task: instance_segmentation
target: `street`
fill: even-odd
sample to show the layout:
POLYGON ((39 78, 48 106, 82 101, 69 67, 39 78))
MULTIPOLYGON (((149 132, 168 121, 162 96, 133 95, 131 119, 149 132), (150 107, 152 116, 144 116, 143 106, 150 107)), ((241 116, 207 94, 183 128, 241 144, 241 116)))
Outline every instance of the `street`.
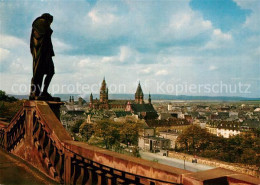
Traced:
MULTIPOLYGON (((152 161, 155 161, 159 163, 175 167, 179 168, 184 169, 184 160, 173 158, 168 157, 160 155, 153 153, 148 152, 140 151, 141 158, 152 161)), ((185 170, 196 172, 211 169, 216 168, 214 167, 205 165, 196 163, 192 163, 187 161, 185 161, 185 170)))

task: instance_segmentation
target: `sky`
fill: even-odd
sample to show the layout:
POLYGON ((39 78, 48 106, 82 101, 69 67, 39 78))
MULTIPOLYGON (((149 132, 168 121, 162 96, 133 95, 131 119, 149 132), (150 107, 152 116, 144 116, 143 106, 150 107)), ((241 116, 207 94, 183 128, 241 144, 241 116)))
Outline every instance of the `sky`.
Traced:
POLYGON ((53 30, 52 39, 55 55, 53 59, 55 67, 55 73, 49 89, 52 94, 65 93, 71 93, 87 95, 91 92, 98 93, 100 84, 105 76, 110 93, 135 93, 139 80, 145 94, 162 94, 212 96, 229 96, 260 97, 260 0, 254 0, 120 0, 100 0, 95 1, 79 0, 70 1, 66 0, 0 0, 0 89, 12 94, 28 94, 30 89, 30 83, 32 75, 32 58, 29 47, 31 28, 32 21, 42 14, 47 12, 54 16, 54 20, 51 26, 53 30))

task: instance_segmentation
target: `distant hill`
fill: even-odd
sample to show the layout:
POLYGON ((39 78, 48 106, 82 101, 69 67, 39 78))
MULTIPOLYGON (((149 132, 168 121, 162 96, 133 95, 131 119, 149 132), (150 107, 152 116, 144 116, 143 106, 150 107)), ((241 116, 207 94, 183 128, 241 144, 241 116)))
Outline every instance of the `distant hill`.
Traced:
MULTIPOLYGON (((152 100, 201 100, 208 101, 206 100, 215 101, 260 101, 260 98, 255 98, 237 97, 217 96, 195 96, 177 95, 179 96, 174 95, 156 94, 151 94, 152 100)), ((134 95, 132 94, 109 94, 109 99, 121 99, 132 100, 134 99, 134 95)), ((53 96, 60 97, 62 101, 66 101, 69 100, 70 96, 74 96, 74 99, 76 102, 81 95, 77 94, 56 94, 53 96)), ((9 96, 13 96, 18 99, 27 99, 30 97, 27 95, 11 95, 9 96)), ((89 101, 89 95, 86 95, 81 98, 83 98, 87 101, 89 101)), ((93 94, 93 98, 95 99, 98 98, 99 100, 99 94, 93 94)), ((148 94, 144 94, 144 99, 148 99, 148 94)))
MULTIPOLYGON (((237 97, 217 96, 195 96, 177 95, 179 96, 174 95, 156 94, 151 94, 152 100, 206 100, 225 101, 260 101, 260 98, 253 98, 237 97)), ((109 94, 109 99, 119 99, 132 100, 134 99, 134 95, 132 94, 109 94)), ((54 95, 57 96, 61 98, 63 100, 69 100, 70 95, 71 96, 74 96, 74 100, 76 101, 80 95, 78 94, 58 94, 54 95)), ((99 94, 93 94, 93 98, 95 99, 98 98, 99 100, 99 94)), ((81 98, 83 98, 88 101, 89 101, 89 95, 86 95, 81 98)), ((148 99, 148 94, 144 94, 144 99, 148 99)))
POLYGON ((29 95, 16 95, 8 94, 8 96, 12 96, 16 98, 21 100, 22 99, 29 99, 29 95))

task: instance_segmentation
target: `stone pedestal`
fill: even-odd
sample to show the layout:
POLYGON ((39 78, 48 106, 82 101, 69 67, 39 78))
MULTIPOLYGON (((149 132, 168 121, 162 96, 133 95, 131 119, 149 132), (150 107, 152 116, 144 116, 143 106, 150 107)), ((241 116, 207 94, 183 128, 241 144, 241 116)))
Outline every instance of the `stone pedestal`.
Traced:
POLYGON ((32 100, 26 101, 25 105, 30 104, 29 102, 39 101, 43 101, 47 103, 54 113, 60 122, 60 109, 61 105, 62 105, 65 103, 60 101, 62 100, 58 97, 52 97, 51 99, 47 98, 41 97, 42 100, 32 100))
POLYGON ((58 119, 59 121, 60 119, 60 109, 61 105, 65 104, 59 100, 61 99, 59 98, 55 99, 59 101, 46 101, 46 102, 50 107, 58 119))

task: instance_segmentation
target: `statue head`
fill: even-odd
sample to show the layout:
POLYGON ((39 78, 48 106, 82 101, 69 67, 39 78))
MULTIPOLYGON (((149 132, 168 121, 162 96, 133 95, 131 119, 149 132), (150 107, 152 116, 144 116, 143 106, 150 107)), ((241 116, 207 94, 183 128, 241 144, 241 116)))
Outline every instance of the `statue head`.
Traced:
POLYGON ((45 13, 40 16, 44 19, 50 24, 53 22, 53 16, 48 13, 45 13))

